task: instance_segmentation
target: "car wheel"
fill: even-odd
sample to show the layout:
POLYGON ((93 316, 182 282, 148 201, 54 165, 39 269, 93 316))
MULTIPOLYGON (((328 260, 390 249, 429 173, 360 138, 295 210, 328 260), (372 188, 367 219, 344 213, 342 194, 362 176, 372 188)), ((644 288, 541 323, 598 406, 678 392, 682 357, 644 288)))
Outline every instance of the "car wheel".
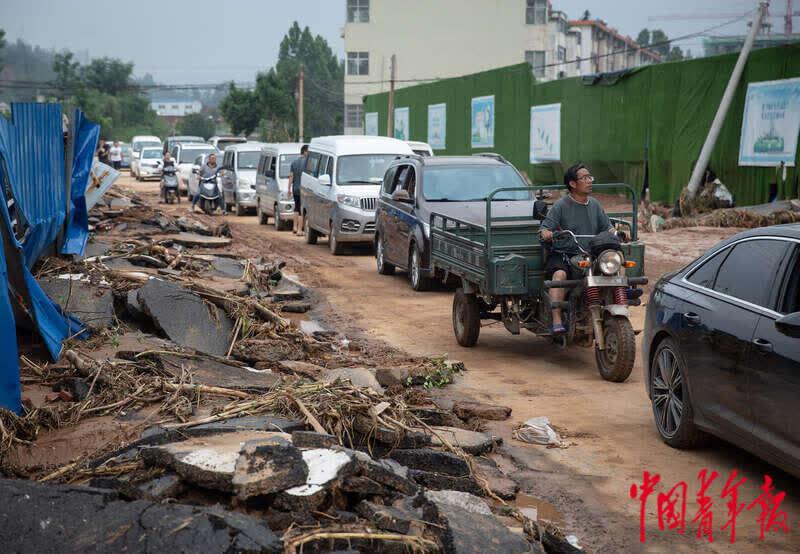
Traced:
POLYGON ((257 203, 257 209, 256 207, 257 214, 257 218, 260 225, 266 225, 268 222, 268 216, 262 211, 260 200, 258 200, 257 203))
POLYGON ((284 229, 285 225, 282 219, 281 219, 277 204, 273 205, 273 216, 274 226, 276 231, 281 231, 284 229))
POLYGON ((474 346, 478 339, 480 331, 480 315, 478 302, 475 294, 466 294, 460 286, 455 293, 453 301, 453 311, 452 316, 454 333, 460 346, 469 347, 474 346))
POLYGON ((384 275, 392 275, 395 271, 395 266, 392 264, 387 262, 385 256, 385 247, 382 239, 379 235, 376 241, 375 250, 377 269, 379 274, 384 275))
POLYGON ((427 290, 430 288, 430 279, 423 275, 421 256, 415 244, 412 242, 411 252, 409 262, 409 269, 408 271, 412 289, 419 292, 427 290))
POLYGON ((234 195, 234 199, 235 213, 236 216, 244 216, 246 212, 246 208, 240 205, 238 197, 238 195, 234 195))
POLYGON ((695 426, 692 407, 686 379, 686 365, 676 343, 670 338, 666 338, 659 345, 650 364, 650 393, 656 427, 664 442, 673 448, 690 448, 700 445, 707 436, 695 426))
POLYGON ((328 238, 329 249, 332 255, 340 255, 342 252, 342 247, 339 241, 336 233, 331 222, 330 227, 330 232, 328 238))
POLYGON ((311 227, 308 220, 308 214, 304 218, 304 230, 305 240, 307 244, 313 245, 317 244, 318 236, 318 232, 311 227))

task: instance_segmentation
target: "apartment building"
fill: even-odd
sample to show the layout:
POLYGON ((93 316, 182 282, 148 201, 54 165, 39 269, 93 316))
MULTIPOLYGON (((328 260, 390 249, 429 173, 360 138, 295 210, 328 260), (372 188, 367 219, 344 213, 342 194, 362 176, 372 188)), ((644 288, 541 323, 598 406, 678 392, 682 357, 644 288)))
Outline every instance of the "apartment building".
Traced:
POLYGON ((573 38, 575 56, 571 59, 580 60, 576 63, 580 75, 618 71, 661 61, 660 56, 655 52, 642 47, 630 37, 621 35, 616 29, 609 27, 607 23, 598 19, 582 19, 569 21, 570 32, 573 38))
POLYGON ((550 0, 378 0, 346 0, 346 22, 343 32, 346 59, 344 93, 345 103, 345 134, 363 134, 362 96, 389 90, 391 56, 396 55, 396 86, 400 88, 437 79, 473 73, 526 61, 530 63, 537 80, 544 81, 595 72, 594 65, 582 60, 601 59, 603 68, 639 65, 634 40, 621 35, 601 22, 570 21, 565 13, 554 9, 550 0), (631 54, 609 61, 605 55, 616 48, 625 50, 622 45, 630 45, 631 54))

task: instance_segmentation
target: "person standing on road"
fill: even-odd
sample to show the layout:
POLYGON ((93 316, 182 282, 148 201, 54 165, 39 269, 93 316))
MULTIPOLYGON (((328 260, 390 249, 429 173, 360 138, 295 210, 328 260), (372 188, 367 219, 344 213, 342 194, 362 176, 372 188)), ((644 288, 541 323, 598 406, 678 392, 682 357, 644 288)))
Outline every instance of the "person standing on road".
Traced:
MULTIPOLYGON (((584 164, 577 163, 568 168, 564 176, 564 183, 570 193, 560 199, 550 208, 541 226, 540 237, 545 242, 553 241, 554 231, 568 230, 577 235, 596 235, 607 231, 614 232, 614 228, 600 203, 590 196, 594 179, 589 170, 584 164)), ((570 258, 580 252, 570 237, 554 241, 544 267, 544 279, 561 280, 568 279, 570 274, 570 258)), ((567 331, 562 322, 561 308, 552 308, 552 334, 562 334, 567 331)), ((551 303, 562 302, 566 293, 564 288, 551 288, 549 292, 551 303)))
POLYGON ((301 155, 293 161, 290 168, 289 181, 289 185, 293 195, 294 204, 293 227, 293 234, 298 235, 303 232, 303 218, 301 208, 301 176, 305 166, 308 153, 308 145, 304 144, 301 148, 301 155))
POLYGON ((122 150, 120 146, 118 141, 114 141, 112 146, 109 150, 109 159, 114 169, 119 171, 121 167, 122 159, 122 150))
MULTIPOLYGON (((200 169, 198 175, 198 185, 200 180, 216 177, 220 168, 216 161, 216 154, 213 153, 208 156, 207 160, 200 169)), ((223 215, 227 215, 227 212, 223 196, 218 189, 218 200, 219 208, 223 215)), ((189 210, 190 212, 194 212, 200 197, 199 185, 198 190, 192 199, 192 204, 189 210)))

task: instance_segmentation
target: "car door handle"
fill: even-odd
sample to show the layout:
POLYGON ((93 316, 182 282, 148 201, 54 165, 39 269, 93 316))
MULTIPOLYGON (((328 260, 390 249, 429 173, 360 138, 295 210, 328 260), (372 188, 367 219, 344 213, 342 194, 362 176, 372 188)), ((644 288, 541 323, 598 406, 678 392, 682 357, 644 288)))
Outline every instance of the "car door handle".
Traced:
POLYGON ((697 314, 692 312, 688 312, 683 314, 684 319, 686 320, 688 324, 693 325, 699 325, 701 322, 701 317, 697 314))
POLYGON ((758 351, 765 353, 769 353, 773 352, 774 348, 772 343, 761 338, 757 338, 752 341, 758 351))

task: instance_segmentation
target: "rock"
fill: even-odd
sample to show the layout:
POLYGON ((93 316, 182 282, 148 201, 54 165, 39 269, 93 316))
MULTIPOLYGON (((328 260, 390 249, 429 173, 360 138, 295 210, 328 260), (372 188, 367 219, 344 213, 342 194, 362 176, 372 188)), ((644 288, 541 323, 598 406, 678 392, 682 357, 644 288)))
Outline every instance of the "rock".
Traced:
POLYGON ((653 232, 660 232, 663 228, 665 223, 665 219, 657 214, 652 214, 650 220, 650 225, 653 232))
POLYGON ((129 262, 134 265, 154 268, 159 269, 167 268, 167 264, 163 261, 159 259, 152 256, 141 254, 137 254, 126 257, 129 262))
POLYGON ((66 312, 73 314, 88 326, 98 329, 103 329, 111 326, 116 322, 113 293, 109 287, 103 287, 78 280, 55 278, 47 278, 39 280, 40 285, 46 294, 66 312))
POLYGON ((7 509, 0 511, 0 534, 3 538, 3 551, 10 552, 181 552, 201 551, 205 553, 252 552, 279 553, 283 551, 281 542, 273 532, 256 518, 217 507, 210 508, 177 504, 160 504, 145 500, 122 501, 115 492, 101 489, 18 480, 0 480, 0 497, 7 509))
POLYGON ((354 420, 354 429, 366 440, 374 441, 388 446, 393 448, 410 449, 431 445, 431 437, 425 433, 420 431, 400 431, 376 425, 373 420, 365 416, 357 415, 354 420))
POLYGON ((458 401, 454 403, 452 411, 461 419, 466 420, 473 418, 481 418, 481 419, 502 421, 507 419, 511 416, 512 408, 504 406, 487 404, 479 402, 467 401, 458 401))
POLYGON ((437 491, 425 491, 424 496, 427 501, 436 503, 440 505, 446 505, 472 513, 490 516, 492 515, 489 505, 482 499, 474 495, 462 491, 442 490, 437 491))
POLYGON ((166 498, 174 498, 180 494, 184 489, 183 482, 179 479, 177 475, 172 474, 168 474, 146 482, 139 485, 138 489, 144 497, 153 500, 160 500, 166 498))
MULTIPOLYGON (((430 527, 440 540, 445 553, 454 554, 522 553, 531 551, 530 543, 504 526, 493 516, 484 512, 481 507, 480 512, 457 505, 436 495, 433 491, 428 491, 424 497, 427 501, 423 506, 424 520, 439 525, 430 527)), ((451 498, 455 491, 444 491, 451 498)), ((467 506, 477 505, 470 498, 467 506)), ((483 506, 488 510, 484 502, 483 506)))
POLYGON ((410 408, 418 418, 430 426, 446 426, 457 427, 463 425, 463 421, 456 417, 451 410, 444 410, 437 407, 418 406, 414 406, 410 408))
POLYGON ((144 459, 151 463, 172 469, 185 480, 205 487, 226 492, 236 492, 233 480, 240 451, 247 442, 262 439, 271 439, 275 437, 281 437, 288 440, 290 435, 257 431, 241 431, 205 437, 192 438, 184 441, 143 448, 141 453, 144 459))
POLYGON ((198 221, 189 219, 185 217, 179 217, 175 222, 178 228, 182 231, 191 232, 206 236, 213 236, 212 230, 202 223, 198 221))
POLYGON ((397 449, 390 452, 389 457, 403 465, 413 469, 437 472, 455 476, 464 476, 470 474, 469 464, 464 459, 451 453, 432 449, 422 448, 424 449, 397 449))
POLYGON ((275 497, 275 507, 291 511, 298 510, 313 510, 319 507, 326 498, 328 493, 327 488, 333 485, 338 480, 352 474, 356 466, 354 457, 347 453, 340 450, 326 449, 312 449, 302 451, 303 460, 309 469, 306 484, 288 489, 275 497))
POLYGON ((284 303, 281 307, 281 312, 294 313, 304 313, 310 310, 312 306, 310 302, 300 300, 302 301, 291 301, 284 303))
POLYGON ((211 263, 212 269, 212 274, 224 277, 236 279, 242 279, 244 268, 241 262, 234 259, 222 257, 215 257, 211 263))
POLYGON ((52 390, 55 392, 65 391, 71 394, 74 401, 84 401, 89 391, 89 385, 84 378, 76 377, 69 377, 53 386, 52 390))
POLYGON ((188 247, 219 248, 223 248, 229 246, 232 241, 230 238, 206 236, 195 233, 180 232, 176 235, 169 238, 173 241, 173 243, 188 247))
POLYGON ((152 445, 163 444, 167 442, 174 442, 189 438, 245 431, 260 431, 284 433, 289 434, 305 428, 305 423, 278 417, 266 416, 244 416, 215 422, 189 426, 154 426, 145 430, 137 444, 144 445, 152 445))
POLYGON ((232 353, 235 358, 249 363, 266 362, 275 363, 286 360, 303 360, 306 356, 301 346, 288 341, 275 339, 245 339, 237 342, 232 353))
POLYGON ((299 448, 329 448, 339 443, 337 437, 329 434, 326 434, 309 431, 300 430, 292 432, 292 443, 299 448))
POLYGON ((449 490, 460 491, 476 495, 483 495, 484 491, 472 477, 459 477, 441 473, 411 469, 409 472, 409 477, 422 486, 428 489, 437 490, 449 490))
POLYGON ((305 288, 300 283, 289 277, 283 275, 276 285, 269 290, 274 299, 279 301, 290 300, 299 300, 305 296, 305 288))
POLYGON ((519 485, 500 471, 496 466, 486 463, 482 463, 483 458, 477 458, 474 467, 475 472, 477 476, 485 480, 490 490, 501 499, 508 500, 514 499, 519 489, 519 485))
POLYGON ((366 460, 359 461, 359 474, 383 486, 401 493, 405 495, 413 496, 418 492, 419 486, 408 477, 409 469, 389 459, 383 459, 378 461, 366 460))
POLYGON ((443 446, 440 438, 436 435, 439 435, 452 445, 462 448, 466 452, 475 455, 481 455, 491 451, 495 446, 502 443, 502 439, 484 433, 452 427, 431 427, 437 433, 431 436, 431 445, 436 446, 443 446))
POLYGON ((138 290, 137 298, 143 312, 151 317, 155 325, 165 333, 169 339, 181 346, 220 356, 226 355, 230 345, 233 325, 229 317, 219 307, 205 303, 201 298, 190 291, 176 284, 158 279, 151 279, 138 290))
POLYGON ((379 528, 384 530, 402 534, 409 534, 413 527, 417 532, 416 534, 421 535, 424 528, 422 508, 413 508, 408 501, 402 503, 398 506, 385 506, 366 501, 362 501, 358 505, 356 509, 359 515, 370 521, 379 528))
POLYGON ((376 379, 383 387, 389 387, 398 385, 403 386, 408 386, 407 380, 411 378, 411 372, 409 368, 397 367, 392 367, 390 368, 378 368, 375 372, 376 379))
POLYGON ((325 368, 308 362, 288 360, 281 360, 278 364, 278 369, 286 372, 295 373, 301 376, 317 380, 322 373, 327 369, 325 368))
POLYGON ((132 289, 126 293, 126 302, 125 306, 128 313, 132 318, 137 319, 143 319, 147 317, 142 311, 138 299, 138 289, 132 289))
POLYGON ((326 369, 321 376, 322 382, 331 383, 337 380, 348 381, 354 386, 368 388, 379 394, 383 394, 384 390, 375 377, 372 371, 366 368, 357 368, 350 367, 346 368, 342 368, 326 369))
POLYGON ((274 493, 300 485, 304 484, 308 475, 308 470, 300 450, 292 444, 290 440, 278 436, 270 438, 248 441, 241 450, 236 464, 232 482, 237 495, 241 500, 254 496, 274 493))

